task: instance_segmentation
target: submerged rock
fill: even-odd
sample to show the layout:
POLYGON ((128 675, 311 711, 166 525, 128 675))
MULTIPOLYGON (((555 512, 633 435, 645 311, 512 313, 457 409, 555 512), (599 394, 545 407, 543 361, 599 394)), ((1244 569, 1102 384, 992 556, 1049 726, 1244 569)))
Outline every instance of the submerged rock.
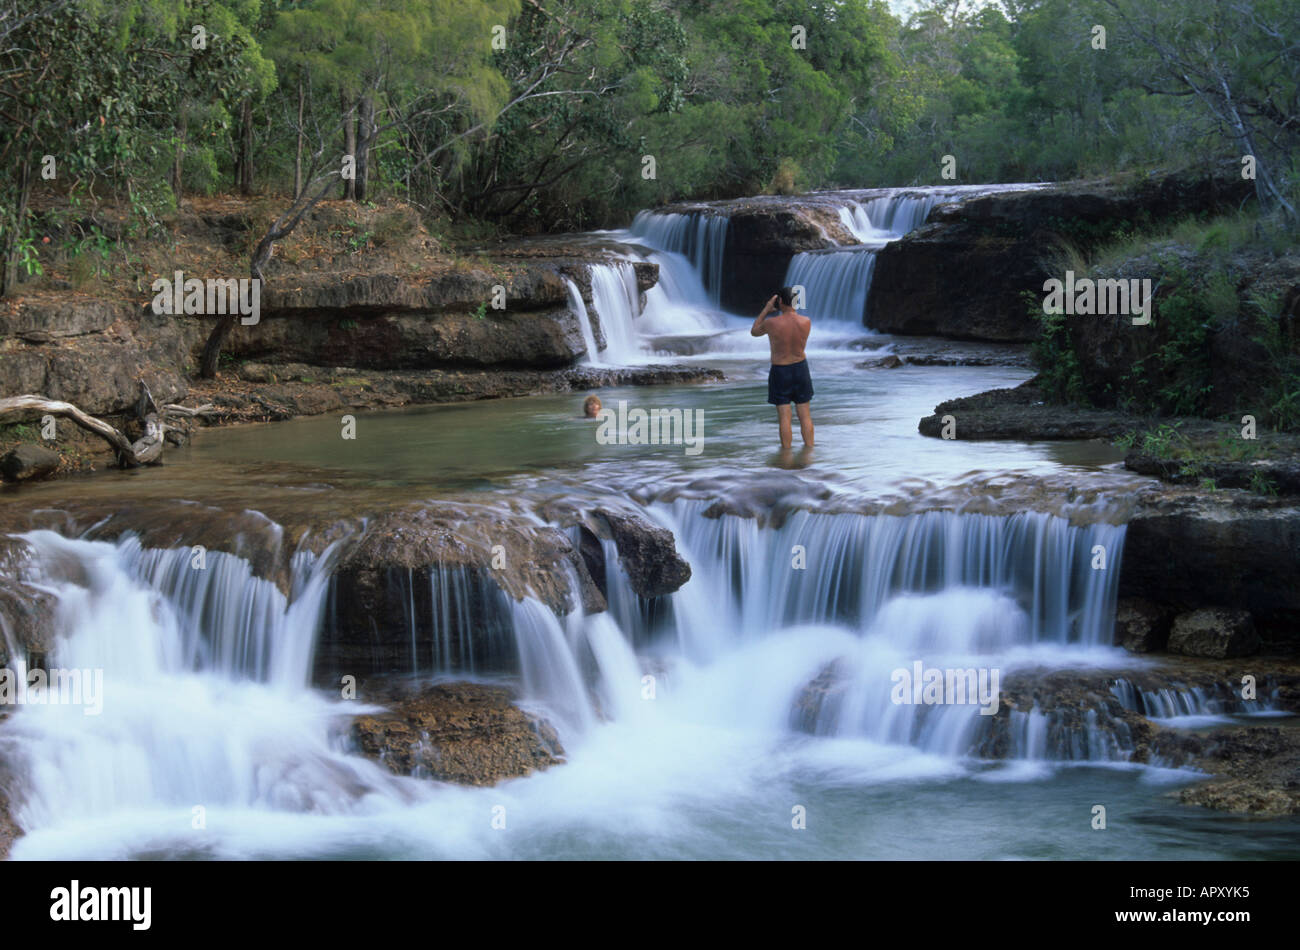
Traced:
POLYGON ((503 686, 459 682, 426 687, 417 693, 394 697, 386 713, 361 715, 354 720, 351 733, 361 752, 381 763, 395 774, 479 786, 493 785, 505 779, 530 775, 535 770, 563 763, 564 752, 554 728, 545 720, 515 707, 511 690, 503 686))
POLYGON ((1260 642, 1250 613, 1244 609, 1206 608, 1180 614, 1174 620, 1168 643, 1168 651, 1189 656, 1220 658, 1252 655, 1259 650, 1260 642))

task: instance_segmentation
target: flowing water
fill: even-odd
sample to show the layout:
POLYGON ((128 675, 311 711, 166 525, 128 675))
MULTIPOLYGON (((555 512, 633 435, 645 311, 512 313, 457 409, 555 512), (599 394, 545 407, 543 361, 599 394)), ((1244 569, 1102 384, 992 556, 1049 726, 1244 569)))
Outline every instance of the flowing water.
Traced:
MULTIPOLYGON (((311 685, 313 658, 331 603, 331 573, 343 539, 316 555, 296 554, 285 586, 257 577, 243 558, 212 552, 205 571, 190 570, 191 549, 143 549, 133 535, 111 543, 29 531, 23 577, 57 603, 49 666, 104 672, 98 715, 76 705, 24 705, 0 722, 0 772, 23 835, 13 857, 452 858, 1300 858, 1295 820, 1255 824, 1181 807, 1167 793, 1195 775, 1131 763, 1125 734, 1094 721, 1069 732, 1036 708, 1002 717, 1010 751, 996 760, 982 754, 995 723, 977 704, 897 701, 897 673, 922 666, 1012 675, 1019 669, 1109 669, 1139 663, 1110 646, 1127 489, 1112 448, 1096 444, 963 443, 921 438, 915 421, 943 400, 1025 380, 1018 366, 858 369, 865 352, 888 353, 895 342, 864 329, 851 302, 838 321, 816 322, 810 346, 819 445, 812 453, 779 453, 763 383, 763 341, 748 337, 748 318, 722 313, 715 304, 726 219, 644 214, 625 237, 662 266, 660 284, 639 301, 630 266, 615 262, 592 273, 592 306, 607 346, 601 351, 576 286, 569 289, 594 363, 690 360, 725 368, 726 383, 601 391, 605 406, 703 411, 703 451, 691 456, 682 445, 601 444, 594 423, 576 418, 580 395, 548 396, 360 415, 356 443, 341 441, 334 418, 207 432, 153 481, 113 485, 123 497, 199 485, 256 511, 294 493, 329 509, 363 491, 425 498, 453 492, 484 502, 634 496, 648 518, 671 530, 694 574, 674 595, 639 598, 606 540, 608 611, 560 616, 531 596, 518 601, 451 568, 409 573, 407 585, 430 584, 431 616, 408 612, 411 675, 426 679, 501 679, 519 687, 525 707, 550 719, 567 749, 567 763, 486 789, 395 776, 351 750, 346 730, 359 705, 311 685), (1113 834, 1090 830, 1092 804, 1106 803, 1113 834), (1012 493, 1009 510, 950 502, 1012 493), (710 510, 720 496, 758 517, 710 510), (476 626, 466 623, 468 601, 487 605, 476 626), (1093 569, 1097 549, 1108 552, 1109 570, 1093 569)), ((1177 725, 1208 725, 1272 713, 1267 697, 1247 709, 1198 689, 1143 690, 1120 678, 1112 689, 1123 706, 1177 725)), ((845 203, 856 237, 883 241, 924 220, 941 195, 845 203)), ((858 258, 819 284, 813 261, 793 262, 836 299, 864 299, 871 272, 862 249, 826 253, 858 258)), ((56 507, 58 486, 40 486, 25 497, 32 506, 56 507)))

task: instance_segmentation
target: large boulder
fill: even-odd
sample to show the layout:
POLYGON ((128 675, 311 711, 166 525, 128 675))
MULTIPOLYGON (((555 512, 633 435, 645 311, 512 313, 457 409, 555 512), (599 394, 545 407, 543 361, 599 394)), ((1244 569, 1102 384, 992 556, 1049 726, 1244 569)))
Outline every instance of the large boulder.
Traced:
POLYGON ((316 681, 336 683, 341 674, 361 675, 418 669, 467 668, 482 672, 513 672, 518 664, 511 605, 525 597, 535 598, 561 615, 579 608, 588 613, 605 610, 605 600, 566 533, 524 515, 450 503, 396 508, 369 516, 363 532, 343 556, 331 579, 333 609, 326 614, 314 662, 316 681))
POLYGON ((1169 652, 1190 656, 1222 658, 1254 655, 1261 645, 1251 615, 1247 610, 1232 608, 1204 608, 1178 615, 1174 620, 1168 641, 1169 652))
POLYGON ((1147 653, 1164 649, 1169 633, 1169 615, 1167 610, 1148 600, 1141 598, 1126 598, 1117 604, 1115 627, 1115 643, 1134 653, 1147 653))

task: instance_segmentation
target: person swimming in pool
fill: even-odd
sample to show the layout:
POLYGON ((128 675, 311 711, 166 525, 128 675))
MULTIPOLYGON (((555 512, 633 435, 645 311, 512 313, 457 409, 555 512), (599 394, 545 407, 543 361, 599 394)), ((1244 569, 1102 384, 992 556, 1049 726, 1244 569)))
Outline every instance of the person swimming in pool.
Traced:
POLYGON ((804 350, 812 325, 809 318, 798 313, 793 306, 793 287, 784 287, 769 299, 751 327, 751 336, 768 336, 772 360, 768 380, 768 402, 777 408, 780 439, 783 449, 792 446, 792 402, 798 415, 804 446, 814 445, 814 427, 811 416, 810 404, 814 391, 804 350))

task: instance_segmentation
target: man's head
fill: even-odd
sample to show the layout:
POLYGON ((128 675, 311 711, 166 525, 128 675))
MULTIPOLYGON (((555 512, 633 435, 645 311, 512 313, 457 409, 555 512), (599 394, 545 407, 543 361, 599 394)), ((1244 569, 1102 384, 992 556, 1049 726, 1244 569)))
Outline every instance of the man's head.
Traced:
POLYGON ((788 309, 793 308, 794 292, 793 287, 782 287, 777 293, 777 298, 782 309, 788 309))

